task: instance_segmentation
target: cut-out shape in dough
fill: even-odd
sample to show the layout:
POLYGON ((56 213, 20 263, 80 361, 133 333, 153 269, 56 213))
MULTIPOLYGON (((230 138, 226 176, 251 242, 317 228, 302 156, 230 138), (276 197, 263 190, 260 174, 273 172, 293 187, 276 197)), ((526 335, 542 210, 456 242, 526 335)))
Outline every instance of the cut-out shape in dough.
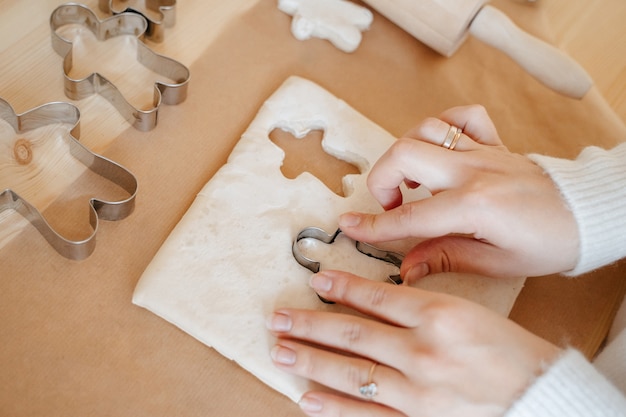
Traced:
MULTIPOLYGON (((286 373, 273 366, 269 352, 276 339, 265 329, 265 319, 275 308, 288 307, 350 312, 341 306, 323 304, 307 284, 311 273, 299 264, 292 255, 292 242, 300 230, 313 225, 325 230, 336 230, 338 215, 348 211, 381 212, 382 208, 369 193, 366 183, 367 176, 374 163, 395 141, 394 137, 345 103, 314 83, 292 76, 266 101, 231 153, 227 162, 202 189, 189 209, 164 243, 140 279, 133 295, 133 302, 150 310, 242 366, 268 385, 296 401, 316 384, 286 373), (323 151, 359 167, 360 174, 347 176, 344 181, 350 192, 342 198, 331 191, 317 178, 305 172, 292 181, 284 177, 280 169, 284 154, 267 136, 278 125, 300 138, 312 130, 324 130, 323 151)), ((443 275, 420 281, 420 286, 459 295, 481 303, 507 315, 524 280, 504 280, 465 275, 443 275)), ((386 273, 387 263, 376 262, 362 274, 367 278, 378 279, 386 273)), ((414 242, 375 244, 382 249, 406 253, 414 242)), ((407 201, 428 197, 428 192, 420 187, 415 190, 404 190, 407 201)), ((334 267, 350 270, 351 257, 334 267)))
POLYGON ((304 172, 308 172, 318 178, 333 192, 341 196, 346 196, 343 184, 343 178, 348 175, 355 175, 360 173, 356 166, 328 154, 321 148, 324 134, 323 130, 312 130, 303 137, 297 138, 290 133, 277 127, 269 135, 270 139, 285 152, 285 157, 280 171, 289 179, 294 179, 304 172))
POLYGON ((278 0, 278 8, 282 11, 293 16, 291 30, 295 38, 299 40, 305 40, 315 37, 328 40, 340 50, 350 53, 357 49, 362 39, 361 31, 368 30, 373 20, 373 13, 366 8, 345 0, 278 0))

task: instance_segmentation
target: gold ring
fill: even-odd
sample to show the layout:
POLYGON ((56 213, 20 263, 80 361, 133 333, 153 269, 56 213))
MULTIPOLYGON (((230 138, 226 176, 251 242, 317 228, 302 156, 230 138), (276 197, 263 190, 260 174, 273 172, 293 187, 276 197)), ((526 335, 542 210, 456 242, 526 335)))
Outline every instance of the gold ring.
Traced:
POLYGON ((359 391, 361 395, 370 400, 376 396, 378 392, 378 388, 376 383, 372 379, 374 371, 378 363, 374 362, 370 368, 368 378, 368 382, 360 387, 359 391))
POLYGON ((448 149, 453 150, 456 146, 460 138, 462 132, 463 131, 459 128, 458 127, 451 144, 448 149))
POLYGON ((450 127, 443 142, 441 146, 447 149, 453 150, 455 148, 458 141, 462 133, 462 129, 452 125, 450 127))

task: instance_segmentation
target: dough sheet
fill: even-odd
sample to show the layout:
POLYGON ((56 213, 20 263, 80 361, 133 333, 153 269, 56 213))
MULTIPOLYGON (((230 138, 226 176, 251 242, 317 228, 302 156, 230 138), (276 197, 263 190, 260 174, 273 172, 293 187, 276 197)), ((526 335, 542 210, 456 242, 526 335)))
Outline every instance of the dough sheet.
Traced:
MULTIPOLYGON (((375 162, 395 140, 393 136, 321 87, 303 78, 290 77, 264 104, 231 153, 227 162, 202 189, 189 209, 164 243, 142 276, 135 289, 133 302, 151 311, 237 363, 273 388, 295 401, 314 385, 309 381, 280 371, 272 364, 269 352, 276 339, 266 330, 265 321, 274 309, 284 307, 345 311, 340 306, 323 304, 308 286, 310 272, 295 261, 291 251, 293 240, 301 229, 311 226, 320 227, 331 233, 337 228, 337 217, 349 210, 376 212, 383 210, 370 195, 366 186, 367 175, 375 162), (269 135, 276 127, 288 131, 298 138, 313 130, 324 130, 322 145, 326 152, 358 167, 360 174, 344 176, 344 197, 335 194, 316 177, 305 172, 294 179, 288 179, 280 172, 285 152, 270 140, 269 135)), ((503 280, 457 274, 442 274, 422 280, 419 285, 424 288, 451 293, 474 300, 505 315, 509 313, 525 279, 503 280)), ((343 240, 334 243, 345 255, 321 265, 345 269, 382 282, 389 273, 389 265, 361 254, 343 240)), ((307 244, 307 249, 322 259, 330 248, 321 247, 314 241, 307 244)), ((428 192, 419 189, 407 191, 407 199, 428 198, 428 192)), ((409 242, 394 242, 387 248, 405 253, 410 247, 409 242)))

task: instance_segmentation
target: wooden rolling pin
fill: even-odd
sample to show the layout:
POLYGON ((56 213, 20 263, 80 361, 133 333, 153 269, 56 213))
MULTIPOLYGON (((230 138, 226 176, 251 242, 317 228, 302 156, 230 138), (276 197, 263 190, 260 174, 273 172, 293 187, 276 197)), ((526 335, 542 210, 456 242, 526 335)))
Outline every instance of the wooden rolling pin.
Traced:
POLYGON ((456 51, 469 34, 507 54, 531 75, 550 88, 569 97, 582 98, 593 84, 591 78, 579 64, 559 49, 526 33, 514 24, 505 14, 493 7, 485 4, 487 0, 363 0, 369 5, 419 40, 443 55, 449 57, 456 51))

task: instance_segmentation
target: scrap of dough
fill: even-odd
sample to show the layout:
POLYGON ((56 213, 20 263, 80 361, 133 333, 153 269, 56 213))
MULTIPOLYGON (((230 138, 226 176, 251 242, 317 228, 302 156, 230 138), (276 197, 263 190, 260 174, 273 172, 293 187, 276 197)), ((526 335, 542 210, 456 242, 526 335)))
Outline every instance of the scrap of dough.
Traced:
MULTIPOLYGON (((298 77, 291 77, 266 101, 231 153, 227 162, 204 187, 143 274, 134 292, 133 302, 148 309, 239 364, 267 384, 297 402, 304 393, 314 387, 314 383, 278 370, 271 361, 269 352, 276 339, 265 329, 265 320, 276 308, 288 307, 347 312, 341 306, 323 304, 307 283, 311 273, 295 261, 291 251, 293 238, 305 227, 317 226, 331 232, 336 229, 338 215, 349 210, 380 212, 381 208, 367 191, 366 178, 373 164, 395 140, 389 133, 316 84, 298 77), (291 180, 283 176, 280 169, 285 153, 269 139, 269 133, 277 127, 303 138, 310 130, 321 129, 325 132, 322 144, 325 151, 357 166, 362 173, 344 177, 345 198, 335 194, 318 179, 306 172, 291 180)), ((424 279, 420 284, 427 288, 459 295, 481 303, 503 314, 508 314, 524 280, 497 280, 477 276, 444 274, 424 279)), ((340 250, 347 250, 344 263, 333 261, 332 267, 347 270, 383 282, 389 273, 389 264, 376 261, 344 246, 340 250)), ((428 197, 428 193, 418 188, 405 198, 412 199, 428 197)), ((405 252, 410 248, 405 241, 389 249, 405 252)))
POLYGON ((352 52, 358 48, 362 38, 361 31, 368 30, 373 20, 373 13, 368 9, 345 0, 278 0, 278 8, 282 11, 293 16, 291 29, 295 39, 304 40, 314 37, 328 40, 334 45, 345 52, 352 52))

